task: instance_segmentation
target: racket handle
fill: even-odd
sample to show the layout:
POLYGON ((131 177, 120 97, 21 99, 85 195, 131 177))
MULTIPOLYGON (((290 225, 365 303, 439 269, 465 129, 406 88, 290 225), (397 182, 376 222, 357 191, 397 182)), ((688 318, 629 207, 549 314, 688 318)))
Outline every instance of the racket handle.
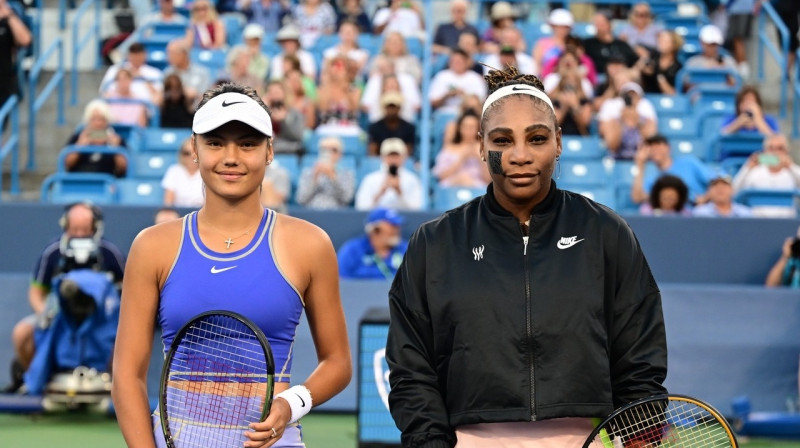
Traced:
POLYGON ((289 403, 291 410, 291 417, 289 423, 295 423, 309 412, 313 406, 310 391, 303 385, 296 385, 276 395, 275 398, 282 398, 289 403))

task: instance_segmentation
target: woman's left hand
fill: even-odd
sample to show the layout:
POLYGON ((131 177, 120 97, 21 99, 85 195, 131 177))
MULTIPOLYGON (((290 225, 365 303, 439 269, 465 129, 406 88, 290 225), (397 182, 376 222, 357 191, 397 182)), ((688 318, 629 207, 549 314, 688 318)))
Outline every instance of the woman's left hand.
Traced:
POLYGON ((269 447, 275 444, 283 435, 291 417, 291 409, 287 401, 281 398, 276 398, 273 402, 268 417, 262 422, 254 423, 250 425, 251 430, 244 434, 251 440, 244 443, 244 447, 256 448, 263 447, 269 447))

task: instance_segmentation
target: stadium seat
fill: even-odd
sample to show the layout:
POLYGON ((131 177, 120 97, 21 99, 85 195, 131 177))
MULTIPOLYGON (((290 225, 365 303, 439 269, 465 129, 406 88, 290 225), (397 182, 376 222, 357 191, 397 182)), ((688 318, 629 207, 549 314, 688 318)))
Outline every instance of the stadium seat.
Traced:
POLYGON ((597 160, 607 155, 607 150, 603 147, 600 137, 596 136, 562 136, 562 147, 561 160, 585 160, 587 159, 597 160))
POLYGON ((46 203, 65 204, 87 201, 100 205, 112 204, 116 202, 116 180, 111 174, 93 173, 72 173, 56 172, 43 180, 40 192, 41 201, 46 203))
POLYGON ((193 63, 199 64, 207 68, 211 72, 212 78, 219 72, 225 71, 226 65, 227 54, 225 50, 218 49, 214 50, 206 49, 195 49, 190 50, 190 58, 193 63))
POLYGON ((740 191, 736 194, 735 201, 751 207, 768 206, 793 207, 797 210, 800 203, 800 189, 788 190, 745 189, 740 191))
POLYGON ((678 116, 662 118, 658 122, 659 133, 660 133, 670 140, 677 138, 696 138, 698 135, 698 127, 697 123, 693 117, 684 115, 685 116, 678 116))
POLYGON ((607 184, 610 179, 609 172, 602 160, 566 160, 562 159, 560 163, 561 166, 559 175, 559 168, 556 168, 555 174, 559 185, 563 184, 576 186, 603 186, 607 184))
POLYGON ((675 95, 655 94, 647 94, 646 97, 652 104, 656 110, 658 117, 661 118, 668 114, 672 116, 687 114, 691 109, 691 103, 688 95, 676 93, 675 95))
POLYGON ((434 188, 433 201, 433 208, 442 211, 451 209, 463 204, 485 193, 486 189, 482 187, 480 188, 456 187, 442 187, 437 184, 434 188))
POLYGON ((719 136, 716 141, 717 159, 721 161, 731 157, 746 157, 753 153, 761 150, 763 146, 764 136, 760 134, 741 133, 732 134, 719 136))
POLYGON ((742 79, 739 73, 734 68, 710 68, 684 67, 678 73, 676 77, 676 90, 679 92, 685 92, 688 86, 702 83, 721 84, 726 84, 731 77, 736 82, 730 88, 736 91, 739 90, 742 84, 742 79))
POLYGON ((219 16, 220 20, 224 23, 226 34, 226 44, 230 47, 243 43, 243 29, 247 23, 247 18, 242 12, 225 12, 219 16))
POLYGON ((456 113, 445 111, 437 111, 432 114, 432 124, 431 133, 432 137, 431 156, 434 157, 439 153, 444 144, 444 137, 445 131, 449 123, 456 121, 458 117, 456 113))
POLYGON ((706 110, 708 109, 733 112, 735 109, 735 102, 738 91, 726 84, 712 84, 702 83, 689 90, 688 96, 694 99, 694 105, 697 110, 706 110))
POLYGON ((162 179, 169 166, 177 162, 177 151, 170 153, 137 153, 132 155, 133 166, 129 166, 129 174, 133 168, 131 176, 140 179, 162 179))
POLYGON ((152 179, 126 178, 117 180, 118 196, 118 203, 122 205, 138 205, 155 206, 163 204, 164 193, 159 180, 152 179))
POLYGON ((669 140, 670 147, 673 157, 678 156, 692 155, 697 157, 703 161, 708 161, 712 160, 713 156, 710 146, 704 143, 703 139, 695 138, 685 138, 677 137, 669 140))
POLYGON ((140 152, 176 152, 185 139, 191 137, 191 129, 187 128, 148 128, 143 131, 143 142, 140 152))
POLYGON ((732 177, 734 177, 745 163, 746 163, 749 157, 728 157, 720 161, 719 165, 721 170, 726 174, 732 177))
MULTIPOLYGON (((367 154, 367 149, 366 136, 338 136, 343 145, 343 153, 361 157, 367 154)), ((305 143, 306 152, 313 154, 317 153, 319 142, 321 139, 326 137, 325 135, 321 136, 316 133, 311 133, 305 143)))
POLYGON ((143 25, 147 28, 141 32, 145 39, 158 39, 162 41, 166 39, 170 40, 185 37, 187 32, 186 30, 187 26, 186 24, 167 22, 153 22, 143 25))

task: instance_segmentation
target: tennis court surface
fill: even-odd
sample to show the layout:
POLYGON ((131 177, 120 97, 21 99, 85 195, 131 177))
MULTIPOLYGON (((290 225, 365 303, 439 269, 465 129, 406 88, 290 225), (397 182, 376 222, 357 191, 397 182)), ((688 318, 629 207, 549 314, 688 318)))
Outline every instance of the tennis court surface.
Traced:
MULTIPOLYGON (((0 414, 0 446, 7 448, 23 448, 45 446, 52 446, 55 440, 60 448, 124 448, 125 444, 115 419, 97 416, 77 414, 59 414, 35 416, 8 414, 0 414)), ((356 448, 356 416, 351 414, 332 414, 318 413, 309 415, 303 418, 303 431, 306 444, 309 448, 356 448)), ((742 448, 800 448, 800 441, 775 441, 759 439, 740 440, 742 448)))

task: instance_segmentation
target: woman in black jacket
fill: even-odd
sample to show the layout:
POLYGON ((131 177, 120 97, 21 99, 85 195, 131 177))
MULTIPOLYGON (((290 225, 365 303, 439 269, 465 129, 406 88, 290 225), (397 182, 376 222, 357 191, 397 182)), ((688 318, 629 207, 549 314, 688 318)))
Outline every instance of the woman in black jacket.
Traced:
POLYGON ((603 417, 620 405, 664 391, 667 354, 660 293, 633 232, 616 213, 576 193, 557 189, 552 179, 563 147, 554 109, 537 77, 519 75, 513 66, 501 71, 489 71, 489 96, 483 105, 479 151, 493 178, 485 194, 421 226, 412 237, 403 262, 389 292, 391 320, 385 356, 391 368, 389 406, 405 447, 579 447, 592 429, 592 417, 603 417))

